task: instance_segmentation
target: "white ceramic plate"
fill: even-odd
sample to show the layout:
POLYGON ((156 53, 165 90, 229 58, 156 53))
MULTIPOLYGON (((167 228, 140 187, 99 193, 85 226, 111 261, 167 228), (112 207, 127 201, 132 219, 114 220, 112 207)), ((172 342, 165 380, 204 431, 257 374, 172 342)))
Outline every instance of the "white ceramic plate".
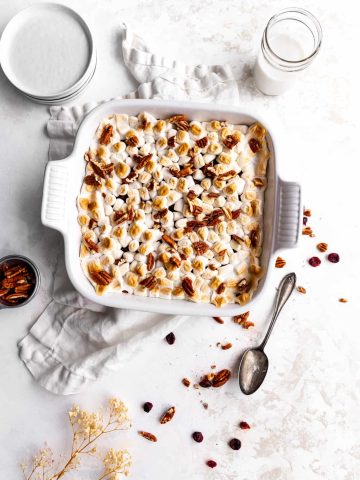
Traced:
POLYGON ((45 173, 41 217, 43 224, 59 231, 63 234, 65 245, 65 262, 69 277, 75 288, 85 297, 95 302, 112 307, 181 315, 234 316, 247 309, 261 298, 261 293, 272 269, 268 266, 274 261, 273 256, 278 249, 295 247, 299 237, 300 224, 302 217, 300 184, 282 181, 278 174, 277 159, 281 153, 273 121, 263 119, 257 115, 245 112, 242 108, 208 104, 153 100, 113 100, 102 104, 94 109, 85 117, 78 130, 73 152, 66 159, 48 162, 45 173), (268 185, 265 192, 263 253, 261 259, 264 275, 250 303, 243 307, 237 304, 228 304, 220 309, 211 304, 199 303, 183 300, 146 297, 109 292, 101 296, 96 295, 95 290, 83 273, 80 263, 79 250, 81 239, 81 231, 77 220, 78 216, 76 199, 80 191, 85 171, 84 153, 88 148, 100 121, 109 115, 116 113, 138 114, 143 111, 147 111, 158 118, 167 118, 176 113, 182 113, 201 121, 217 119, 221 120, 225 119, 232 123, 248 125, 258 120, 267 128, 267 141, 271 154, 267 173, 268 185))
POLYGON ((15 87, 26 95, 47 100, 68 96, 77 91, 90 76, 93 71, 95 51, 93 39, 89 27, 79 14, 64 5, 45 4, 35 4, 21 11, 10 20, 3 32, 0 43, 0 60, 3 71, 9 80, 15 87))

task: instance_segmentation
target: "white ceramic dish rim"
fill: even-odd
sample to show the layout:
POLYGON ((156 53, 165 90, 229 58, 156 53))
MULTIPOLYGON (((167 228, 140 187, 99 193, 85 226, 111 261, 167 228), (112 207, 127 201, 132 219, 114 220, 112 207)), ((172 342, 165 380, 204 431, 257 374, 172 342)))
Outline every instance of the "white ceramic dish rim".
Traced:
POLYGON ((278 175, 276 159, 279 155, 278 136, 275 141, 274 124, 252 113, 246 112, 243 108, 208 104, 157 100, 112 100, 99 105, 86 116, 79 128, 72 153, 65 159, 48 162, 45 172, 41 215, 42 223, 61 232, 64 238, 66 268, 72 284, 83 296, 96 303, 112 307, 168 314, 186 315, 227 316, 237 315, 257 302, 269 281, 270 263, 275 252, 280 249, 296 247, 298 241, 301 217, 301 188, 297 182, 285 182, 278 175), (116 113, 126 113, 136 115, 142 111, 148 111, 160 118, 166 118, 172 114, 181 112, 197 120, 225 119, 233 123, 252 123, 259 120, 267 129, 267 139, 271 155, 268 170, 268 185, 265 194, 264 232, 262 263, 265 273, 251 301, 244 307, 237 304, 228 304, 220 309, 211 304, 196 303, 185 300, 170 300, 117 293, 107 293, 102 296, 96 295, 93 287, 85 276, 80 266, 79 251, 81 234, 77 219, 76 199, 79 193, 85 171, 83 156, 91 141, 100 121, 107 116, 116 113))
POLYGON ((32 97, 37 97, 43 100, 53 100, 57 98, 67 96, 78 90, 91 74, 93 68, 95 52, 94 40, 89 26, 81 15, 73 9, 65 5, 54 3, 36 3, 21 10, 11 18, 3 30, 0 40, 0 62, 4 73, 8 80, 20 91, 26 95, 32 97), (89 54, 87 64, 83 74, 74 84, 64 90, 45 95, 40 92, 32 91, 27 90, 18 80, 7 65, 6 58, 6 44, 11 41, 9 37, 11 37, 11 30, 21 17, 27 15, 31 10, 34 15, 40 10, 62 10, 68 13, 77 20, 83 29, 88 40, 89 48, 89 54))

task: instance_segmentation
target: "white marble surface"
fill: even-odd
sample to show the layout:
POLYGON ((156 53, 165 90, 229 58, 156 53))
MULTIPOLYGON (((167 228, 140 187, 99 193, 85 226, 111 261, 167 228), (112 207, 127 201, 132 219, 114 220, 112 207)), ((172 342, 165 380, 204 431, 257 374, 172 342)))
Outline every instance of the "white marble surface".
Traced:
MULTIPOLYGON (((190 1, 118 0, 64 1, 86 15, 96 35, 99 57, 98 69, 90 86, 75 103, 112 97, 129 91, 137 85, 122 66, 118 24, 125 21, 150 41, 156 50, 189 63, 230 63, 238 68, 243 85, 242 104, 276 114, 284 125, 282 135, 287 150, 279 162, 283 177, 302 182, 305 203, 315 212, 310 222, 317 236, 313 239, 303 236, 299 249, 281 253, 288 263, 283 271, 275 271, 261 306, 250 313, 257 326, 247 332, 228 320, 223 326, 210 320, 190 320, 177 331, 175 346, 168 346, 163 340, 147 346, 122 369, 99 382, 84 393, 71 397, 54 396, 36 385, 17 356, 16 344, 48 303, 56 252, 62 237, 40 225, 41 187, 48 146, 44 128, 48 115, 46 107, 34 104, 19 95, 0 73, 0 137, 1 151, 0 184, 1 204, 0 255, 17 252, 31 256, 40 267, 43 279, 41 291, 33 302, 22 309, 0 312, 0 478, 15 480, 21 478, 19 462, 47 441, 57 449, 65 449, 69 433, 64 413, 75 402, 90 408, 101 403, 110 395, 119 395, 129 406, 134 425, 133 429, 116 437, 115 446, 128 446, 135 460, 131 478, 138 480, 168 479, 349 480, 360 478, 360 429, 359 294, 359 223, 356 208, 358 204, 359 164, 357 142, 359 123, 356 110, 360 99, 355 83, 353 60, 359 44, 357 1, 347 0, 341 6, 335 1, 296 2, 297 6, 307 7, 319 17, 324 30, 324 42, 321 54, 308 76, 292 91, 279 98, 264 97, 253 88, 251 68, 265 21, 276 11, 288 5, 285 1, 194 0, 190 1), (285 271, 297 271, 300 284, 308 290, 307 295, 295 294, 280 319, 267 349, 270 360, 270 370, 263 388, 250 398, 241 394, 234 379, 217 391, 186 390, 179 382, 184 375, 194 381, 213 364, 235 369, 242 350, 260 339, 267 323, 275 286, 285 271), (341 255, 341 263, 335 265, 325 262, 317 270, 307 266, 306 259, 313 255, 317 241, 326 242, 341 255), (159 427, 157 417, 169 403, 176 405, 178 411, 172 423, 159 427), (159 443, 153 444, 137 437, 138 428, 158 433, 159 443), (226 442, 234 436, 240 437, 244 445, 239 452, 231 451, 226 442), (202 444, 195 444, 189 437, 194 430, 201 430, 206 438, 202 444), (232 341, 235 347, 225 352, 215 346, 218 341, 232 341), (156 405, 150 415, 140 410, 143 401, 151 401, 156 405), (243 432, 236 427, 240 420, 247 420, 254 428, 243 432), (211 470, 203 464, 210 457, 218 462, 217 469, 211 470), (339 296, 349 298, 348 304, 338 303, 339 296), (210 403, 206 412, 200 400, 210 403)), ((23 0, 0 0, 0 31, 12 15, 31 2, 23 0)), ((97 479, 96 471, 75 478, 97 479)))

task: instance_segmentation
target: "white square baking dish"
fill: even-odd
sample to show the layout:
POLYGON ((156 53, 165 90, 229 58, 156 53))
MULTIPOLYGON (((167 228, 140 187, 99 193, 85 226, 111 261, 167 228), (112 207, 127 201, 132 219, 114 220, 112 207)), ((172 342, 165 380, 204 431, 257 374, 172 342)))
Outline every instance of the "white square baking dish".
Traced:
POLYGON ((153 100, 112 100, 97 107, 88 114, 81 124, 77 133, 73 151, 70 156, 62 160, 48 162, 45 173, 41 217, 43 224, 62 233, 65 246, 65 261, 68 274, 73 285, 83 296, 97 303, 113 307, 168 314, 190 315, 225 316, 237 315, 258 301, 268 279, 269 264, 273 255, 278 249, 295 247, 298 241, 301 217, 301 191, 299 183, 282 181, 277 172, 277 158, 279 154, 278 142, 274 135, 273 126, 263 119, 246 112, 239 107, 232 107, 195 103, 153 100), (117 293, 106 293, 102 296, 96 295, 94 289, 82 271, 79 255, 81 232, 77 219, 78 215, 76 200, 82 184, 85 170, 84 155, 101 120, 110 115, 117 113, 136 115, 145 110, 158 118, 167 118, 174 114, 181 113, 200 121, 217 120, 226 120, 235 124, 251 124, 257 121, 263 124, 267 131, 267 142, 271 154, 267 172, 268 185, 265 192, 263 253, 261 259, 264 275, 251 301, 245 306, 230 303, 219 309, 212 304, 196 303, 186 300, 154 298, 117 293))

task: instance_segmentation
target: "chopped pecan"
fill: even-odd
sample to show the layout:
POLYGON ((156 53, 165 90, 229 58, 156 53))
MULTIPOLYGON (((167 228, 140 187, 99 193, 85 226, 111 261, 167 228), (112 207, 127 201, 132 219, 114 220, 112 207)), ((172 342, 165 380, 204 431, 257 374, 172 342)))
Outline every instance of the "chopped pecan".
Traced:
POLYGON ((220 317, 213 317, 213 318, 216 322, 220 324, 224 324, 224 320, 220 317))
POLYGON ((195 142, 197 146, 201 148, 205 148, 207 146, 208 142, 208 137, 204 136, 206 137, 204 137, 200 139, 196 140, 196 142, 195 142))
POLYGON ((228 342, 228 343, 221 345, 221 349, 226 350, 227 350, 231 348, 232 348, 232 343, 228 342))
POLYGON ((128 207, 128 208, 127 212, 129 221, 133 221, 135 217, 135 212, 133 208, 132 207, 128 207))
POLYGON ((190 200, 194 200, 197 196, 193 190, 190 190, 187 195, 187 198, 190 200))
POLYGON ((223 282, 217 287, 216 292, 216 293, 220 295, 220 294, 224 293, 224 292, 226 288, 226 284, 223 282))
POLYGON ((92 251, 98 252, 98 245, 93 241, 89 238, 85 237, 83 239, 85 246, 90 250, 94 250, 92 251))
POLYGON ((234 220, 238 218, 242 212, 240 208, 236 210, 234 210, 231 212, 232 218, 233 220, 234 218, 234 220))
POLYGON ((252 138, 251 138, 248 143, 250 148, 253 153, 257 153, 261 148, 261 144, 258 139, 252 138))
POLYGON ((87 185, 89 185, 97 187, 101 185, 101 183, 100 181, 96 179, 95 175, 91 174, 84 177, 84 183, 87 185))
POLYGON ((110 174, 114 169, 114 165, 113 163, 101 165, 91 160, 90 160, 89 164, 90 163, 93 169, 94 173, 104 179, 106 179, 106 176, 110 174))
POLYGON ((106 124, 108 125, 105 125, 102 131, 99 139, 99 143, 105 145, 109 144, 111 137, 113 133, 113 126, 110 124, 106 124))
POLYGON ((187 378, 183 378, 182 381, 183 385, 187 387, 189 387, 191 383, 187 378))
POLYGON ((94 228, 93 227, 98 223, 92 218, 90 218, 89 224, 88 226, 90 230, 94 228))
POLYGON ((109 273, 104 270, 99 270, 101 271, 89 271, 89 273, 92 279, 95 283, 99 285, 106 286, 110 284, 113 279, 113 278, 109 273))
POLYGON ((250 287, 250 285, 248 281, 244 278, 238 282, 237 287, 240 294, 242 293, 246 293, 249 291, 250 287))
POLYGON ((250 314, 250 311, 248 311, 233 317, 234 324, 235 323, 239 324, 241 325, 246 322, 250 314))
POLYGON ((155 213, 153 216, 154 219, 160 219, 166 216, 166 215, 168 211, 168 210, 169 209, 165 208, 163 209, 162 209, 155 213))
POLYGON ((201 169, 205 177, 212 179, 216 177, 216 173, 213 165, 212 162, 211 163, 204 165, 201 169))
POLYGON ((300 286, 298 286, 297 289, 297 291, 303 294, 306 294, 306 289, 304 287, 300 286))
POLYGON ((151 433, 143 431, 138 431, 138 434, 144 438, 148 440, 153 442, 157 442, 157 437, 151 433))
POLYGON ((177 249, 177 245, 174 239, 172 239, 169 235, 165 234, 162 236, 162 240, 172 247, 172 248, 177 249))
POLYGON ((157 286, 158 282, 157 278, 153 275, 151 275, 140 281, 140 285, 144 287, 144 288, 148 288, 150 290, 154 289, 157 286))
POLYGON ((263 187, 265 185, 265 181, 261 178, 257 177, 253 179, 253 184, 257 187, 263 187))
POLYGON ((189 166, 185 166, 183 169, 177 170, 174 168, 170 168, 169 170, 172 175, 177 178, 185 177, 192 174, 194 170, 193 169, 191 165, 187 165, 189 166))
POLYGON ((207 192, 207 197, 210 198, 217 198, 221 195, 219 193, 213 192, 209 192, 208 194, 207 192))
POLYGON ((312 212, 311 211, 310 209, 304 209, 303 215, 306 217, 311 217, 312 212))
POLYGON ((232 134, 228 135, 227 135, 225 139, 223 141, 224 145, 229 149, 231 149, 239 143, 239 139, 234 135, 230 135, 232 134))
POLYGON ((128 214, 128 212, 120 211, 115 211, 113 216, 113 220, 116 225, 119 225, 123 223, 129 219, 128 214))
POLYGON ((147 256, 146 264, 148 272, 149 271, 151 271, 155 264, 155 260, 154 255, 150 252, 147 256))
POLYGON ((5 273, 5 277, 8 279, 11 279, 18 276, 19 274, 23 274, 27 272, 27 268, 22 266, 14 266, 14 267, 7 269, 5 273))
POLYGON ((181 266, 181 259, 177 258, 179 257, 173 256, 172 256, 169 261, 173 264, 178 268, 181 266))
POLYGON ((15 287, 15 292, 18 293, 24 293, 29 291, 33 286, 33 284, 29 283, 24 283, 24 284, 16 286, 15 287))
MULTIPOLYGON (((141 169, 146 167, 147 163, 151 160, 152 156, 152 154, 149 154, 144 156, 140 159, 135 167, 135 169, 136 171, 141 170, 141 169)), ((137 155, 136 157, 138 157, 137 155)))
POLYGON ((195 291, 193 287, 192 281, 190 278, 186 277, 184 277, 182 281, 182 287, 186 294, 191 297, 195 295, 195 291))
POLYGON ((228 171, 218 175, 217 178, 221 180, 228 180, 235 177, 237 174, 238 173, 234 170, 230 170, 228 171))
POLYGON ((197 241, 199 242, 194 242, 192 245, 194 249, 198 255, 202 255, 209 249, 209 245, 206 242, 202 241, 197 241))
POLYGON ((125 139, 125 141, 126 145, 132 147, 136 147, 138 145, 139 141, 138 137, 135 135, 131 135, 125 139))
POLYGON ((258 228, 254 228, 256 229, 252 229, 249 235, 249 237, 251 244, 252 247, 255 248, 259 245, 260 237, 260 233, 258 228))
POLYGON ((323 242, 322 242, 317 245, 317 249, 321 252, 323 252, 327 251, 328 248, 328 244, 327 244, 323 242))
POLYGON ((308 226, 306 227, 302 230, 302 234, 304 235, 313 236, 313 232, 311 227, 308 226))
POLYGON ((138 175, 138 173, 134 171, 131 171, 128 176, 122 179, 122 184, 128 184, 134 182, 138 175))
POLYGON ((8 293, 9 291, 9 289, 8 288, 0 287, 0 297, 2 297, 8 293))
POLYGON ((185 230, 189 232, 201 227, 206 226, 206 222, 205 221, 193 220, 192 220, 187 222, 186 228, 185 230))
POLYGON ((182 114, 177 114, 172 116, 168 119, 169 123, 173 123, 175 122, 188 120, 188 117, 186 115, 182 114))
POLYGON ((175 413, 175 408, 176 407, 172 406, 164 413, 160 419, 160 424, 164 424, 169 422, 174 417, 175 413))
POLYGON ((282 268, 286 265, 286 261, 282 258, 278 256, 276 259, 275 263, 275 267, 278 268, 282 268))
POLYGON ((215 375, 211 382, 213 387, 217 388, 222 386, 230 379, 231 375, 231 374, 230 370, 226 369, 224 369, 215 374, 215 375))
POLYGON ((3 299, 4 300, 8 302, 15 303, 19 300, 28 298, 28 294, 26 293, 12 293, 2 297, 3 299))
POLYGON ((175 147, 175 136, 171 136, 173 137, 169 137, 167 141, 169 147, 171 148, 175 147))
POLYGON ((240 244, 244 242, 244 239, 243 239, 239 236, 235 234, 233 234, 232 236, 231 234, 231 239, 235 241, 236 243, 240 244))

